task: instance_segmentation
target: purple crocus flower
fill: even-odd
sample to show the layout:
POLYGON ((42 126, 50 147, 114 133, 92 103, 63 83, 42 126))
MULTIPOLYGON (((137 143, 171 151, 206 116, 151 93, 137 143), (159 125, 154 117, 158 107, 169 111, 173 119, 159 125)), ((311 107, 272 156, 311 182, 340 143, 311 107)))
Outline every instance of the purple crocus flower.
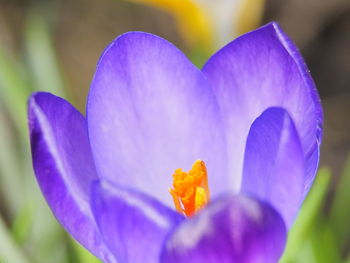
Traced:
POLYGON ((102 54, 93 79, 87 103, 87 117, 82 115, 66 101, 51 94, 38 92, 29 99, 29 124, 34 168, 40 187, 56 218, 73 237, 105 263, 178 263, 217 262, 262 263, 277 262, 284 249, 287 231, 291 226, 300 206, 312 183, 318 166, 323 117, 319 97, 312 79, 297 49, 276 23, 270 23, 233 41, 210 58, 202 70, 198 70, 178 49, 165 40, 151 34, 139 32, 126 33, 112 42, 102 54), (172 174, 188 170, 197 159, 203 160, 207 168, 211 201, 193 216, 187 217, 176 211, 169 189, 173 183, 172 174))

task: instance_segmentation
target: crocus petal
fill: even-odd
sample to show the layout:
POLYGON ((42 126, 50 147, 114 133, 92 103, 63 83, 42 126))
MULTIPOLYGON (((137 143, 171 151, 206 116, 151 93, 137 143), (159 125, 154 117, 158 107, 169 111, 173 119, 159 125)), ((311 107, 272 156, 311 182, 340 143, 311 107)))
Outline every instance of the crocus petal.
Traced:
POLYGON ((87 117, 90 140, 97 171, 99 175, 117 184, 136 188, 160 200, 173 207, 173 202, 168 191, 172 183, 172 175, 175 169, 180 168, 188 171, 196 159, 202 159, 207 165, 211 190, 214 195, 225 188, 226 173, 225 144, 217 103, 212 91, 202 73, 192 65, 188 59, 178 49, 168 42, 154 35, 138 32, 131 32, 123 35, 110 44, 104 52, 98 64, 90 91, 87 108, 87 117))
POLYGON ((293 122, 287 112, 280 108, 269 108, 259 117, 254 122, 251 127, 248 137, 246 146, 243 177, 242 184, 242 192, 247 193, 269 203, 280 213, 288 227, 290 227, 297 213, 303 199, 306 193, 305 184, 306 176, 304 155, 296 129, 293 122))
POLYGON ((86 122, 83 116, 66 101, 53 95, 46 93, 36 93, 29 99, 29 118, 30 138, 32 150, 33 164, 36 176, 41 189, 54 214, 58 220, 74 238, 98 257, 106 262, 115 262, 102 242, 91 213, 89 204, 90 188, 91 181, 96 179, 96 175, 88 140, 86 122))
POLYGON ((238 38, 211 57, 204 67, 203 71, 213 86, 222 110, 228 142, 230 161, 230 166, 229 170, 232 181, 231 185, 235 190, 239 190, 242 175, 243 163, 243 154, 247 136, 252 123, 267 107, 282 107, 288 111, 295 123, 306 159, 307 179, 307 187, 311 186, 317 167, 322 128, 322 111, 318 95, 310 75, 297 49, 282 31, 276 23, 271 23, 238 38))
POLYGON ((97 182, 93 187, 92 208, 101 232, 107 244, 113 252, 119 262, 126 263, 158 263, 160 252, 165 238, 172 229, 185 218, 183 216, 166 207, 159 202, 141 193, 106 183, 97 182))
POLYGON ((195 217, 186 221, 180 225, 170 237, 165 244, 161 259, 161 263, 215 263, 219 262, 228 263, 276 263, 282 254, 285 245, 286 235, 286 231, 283 220, 275 210, 267 204, 244 196, 231 196, 214 202, 207 207, 195 217))

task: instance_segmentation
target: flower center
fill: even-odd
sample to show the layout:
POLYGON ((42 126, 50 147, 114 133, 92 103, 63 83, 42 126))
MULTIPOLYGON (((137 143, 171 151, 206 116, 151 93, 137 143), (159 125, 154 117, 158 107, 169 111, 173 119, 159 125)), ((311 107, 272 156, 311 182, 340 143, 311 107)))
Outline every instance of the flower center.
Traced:
POLYGON ((176 169, 173 175, 173 188, 168 189, 171 195, 172 195, 176 210, 180 213, 188 217, 192 216, 201 209, 208 203, 209 199, 209 193, 206 164, 201 160, 197 160, 193 165, 191 170, 189 172, 185 172, 180 169, 176 169))

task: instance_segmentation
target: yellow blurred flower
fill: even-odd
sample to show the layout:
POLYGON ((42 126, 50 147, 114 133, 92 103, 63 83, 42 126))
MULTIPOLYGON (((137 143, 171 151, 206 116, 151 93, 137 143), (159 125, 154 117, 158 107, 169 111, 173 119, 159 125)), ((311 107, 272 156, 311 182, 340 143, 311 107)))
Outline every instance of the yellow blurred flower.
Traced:
POLYGON ((204 51, 209 52, 227 43, 235 37, 253 29, 259 25, 261 18, 264 5, 264 0, 128 0, 135 2, 147 4, 156 7, 173 15, 178 25, 180 32, 191 46, 204 51))

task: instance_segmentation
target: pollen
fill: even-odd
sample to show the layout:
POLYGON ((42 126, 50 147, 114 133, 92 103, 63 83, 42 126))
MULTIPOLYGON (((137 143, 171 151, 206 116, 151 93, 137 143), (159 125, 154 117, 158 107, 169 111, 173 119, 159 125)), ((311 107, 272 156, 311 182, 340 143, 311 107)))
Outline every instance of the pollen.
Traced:
POLYGON ((193 165, 191 170, 189 172, 185 172, 181 169, 176 169, 173 175, 173 188, 170 188, 169 191, 172 197, 177 211, 185 216, 190 217, 200 210, 208 203, 210 196, 208 185, 207 171, 205 163, 201 160, 197 160, 193 165))

